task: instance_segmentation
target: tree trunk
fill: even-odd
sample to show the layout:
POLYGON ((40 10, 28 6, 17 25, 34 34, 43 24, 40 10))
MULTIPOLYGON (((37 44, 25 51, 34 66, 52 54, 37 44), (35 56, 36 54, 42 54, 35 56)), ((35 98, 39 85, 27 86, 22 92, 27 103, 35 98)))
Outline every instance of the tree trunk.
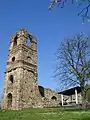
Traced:
POLYGON ((85 93, 84 89, 81 89, 82 102, 82 108, 85 109, 86 107, 86 91, 85 93))

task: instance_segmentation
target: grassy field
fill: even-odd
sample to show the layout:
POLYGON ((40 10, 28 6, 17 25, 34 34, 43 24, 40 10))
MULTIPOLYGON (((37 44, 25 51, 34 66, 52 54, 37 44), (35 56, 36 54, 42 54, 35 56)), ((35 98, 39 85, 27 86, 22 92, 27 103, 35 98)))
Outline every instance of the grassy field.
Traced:
POLYGON ((28 108, 30 109, 25 109, 17 111, 5 110, 0 110, 0 120, 90 120, 90 110, 86 110, 85 112, 85 110, 73 109, 69 108, 71 109, 67 109, 61 108, 63 109, 55 108, 41 108, 43 109, 37 108, 32 108, 34 109, 28 108))

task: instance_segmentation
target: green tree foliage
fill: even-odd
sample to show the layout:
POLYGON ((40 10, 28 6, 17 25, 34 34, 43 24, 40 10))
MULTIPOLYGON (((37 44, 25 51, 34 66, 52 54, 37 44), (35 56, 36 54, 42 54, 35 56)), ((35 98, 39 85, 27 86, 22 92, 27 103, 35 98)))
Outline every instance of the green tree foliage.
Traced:
POLYGON ((61 43, 57 53, 56 55, 57 57, 57 65, 55 73, 56 80, 57 79, 61 85, 62 86, 69 87, 73 86, 78 85, 81 87, 82 103, 83 107, 86 107, 86 92, 88 91, 88 87, 85 86, 87 85, 90 78, 88 74, 90 74, 90 42, 89 44, 90 39, 90 38, 89 38, 82 34, 80 36, 80 34, 73 37, 65 39, 67 40, 62 40, 65 41, 61 43))

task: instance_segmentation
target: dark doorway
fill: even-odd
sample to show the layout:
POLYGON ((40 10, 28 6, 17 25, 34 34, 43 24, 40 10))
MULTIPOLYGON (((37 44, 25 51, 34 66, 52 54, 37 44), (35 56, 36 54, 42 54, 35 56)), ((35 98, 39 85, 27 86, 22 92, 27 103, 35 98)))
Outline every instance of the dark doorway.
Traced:
POLYGON ((10 92, 7 96, 7 107, 10 108, 12 107, 12 94, 10 92))

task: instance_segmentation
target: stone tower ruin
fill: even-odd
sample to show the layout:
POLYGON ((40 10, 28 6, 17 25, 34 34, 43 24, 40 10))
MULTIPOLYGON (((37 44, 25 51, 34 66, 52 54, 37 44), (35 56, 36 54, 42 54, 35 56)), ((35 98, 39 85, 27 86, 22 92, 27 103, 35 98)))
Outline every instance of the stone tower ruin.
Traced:
POLYGON ((41 96, 38 89, 37 78, 37 43, 36 38, 27 32, 26 30, 22 29, 20 31, 16 32, 14 36, 12 37, 10 41, 10 45, 8 57, 5 74, 4 92, 3 100, 2 105, 2 109, 18 109, 30 107, 37 107, 42 106, 41 100, 41 96))

